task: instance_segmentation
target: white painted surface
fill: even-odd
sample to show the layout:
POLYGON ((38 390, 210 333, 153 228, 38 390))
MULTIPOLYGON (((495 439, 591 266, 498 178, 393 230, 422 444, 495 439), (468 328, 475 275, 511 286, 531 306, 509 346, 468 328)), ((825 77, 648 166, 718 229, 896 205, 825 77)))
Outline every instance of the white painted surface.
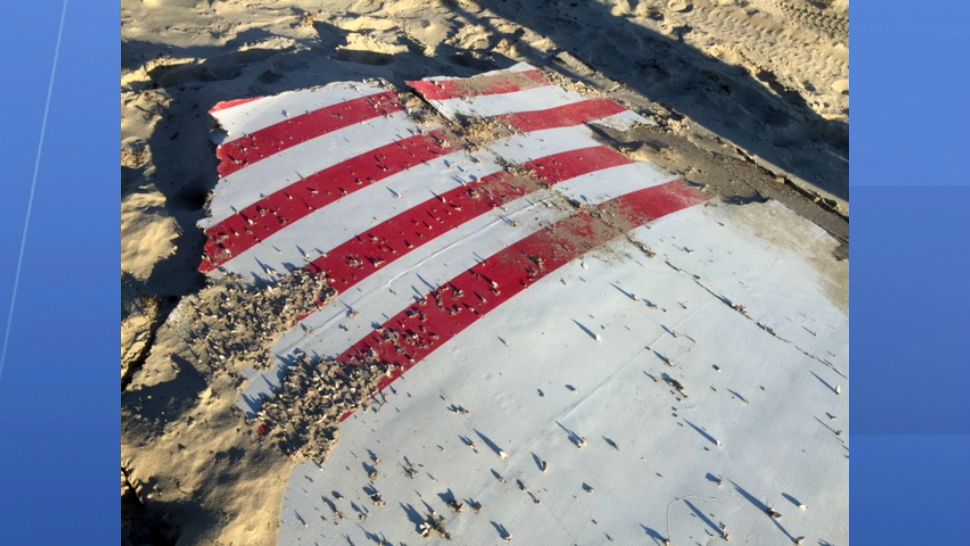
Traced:
POLYGON ((226 132, 227 140, 234 140, 238 138, 306 113, 347 101, 391 90, 390 85, 379 83, 336 82, 325 86, 289 91, 272 96, 264 97, 211 113, 226 132))
POLYGON ((643 163, 631 163, 625 165, 621 165, 586 174, 572 179, 567 183, 556 187, 561 194, 571 200, 587 205, 593 206, 607 201, 621 195, 625 195, 641 189, 652 187, 674 180, 674 177, 651 164, 643 163))
POLYGON ((521 90, 508 93, 481 95, 468 97, 428 101, 447 118, 454 119, 458 116, 490 117, 527 111, 547 109, 580 102, 587 99, 578 93, 565 90, 556 86, 549 85, 521 90))
POLYGON ((489 144, 488 148, 497 155, 512 164, 522 164, 543 157, 558 154, 572 150, 596 146, 601 146, 600 142, 594 139, 590 130, 584 126, 572 126, 518 134, 497 140, 489 144))
POLYGON ((605 544, 609 535, 616 544, 658 544, 668 535, 674 545, 724 543, 685 502, 689 501, 716 526, 723 522, 733 544, 782 545, 803 534, 807 544, 847 544, 848 452, 844 444, 848 424, 847 383, 838 396, 818 379, 836 383, 841 379, 818 357, 847 372, 847 315, 829 299, 827 281, 816 266, 818 251, 775 244, 741 212, 774 221, 777 228, 826 237, 818 229, 779 205, 771 203, 749 210, 725 206, 688 208, 630 233, 657 253, 652 259, 622 239, 551 274, 462 332, 392 385, 380 408, 359 413, 341 426, 341 440, 322 469, 308 463, 298 467, 291 478, 281 514, 279 544, 366 544, 385 538, 393 543, 424 544, 406 510, 409 505, 424 516, 424 501, 445 517, 455 544, 500 544, 493 522, 508 528, 514 544, 605 544), (367 498, 369 449, 381 459, 376 487, 387 505, 379 508, 367 498), (483 503, 484 511, 454 514, 437 495, 447 492, 483 503), (688 397, 680 402, 661 377, 665 372, 684 385, 688 397), (783 516, 776 523, 757 506, 764 501, 783 516), (419 471, 412 481, 400 467, 405 456, 419 471), (518 478, 542 501, 537 505, 515 485, 518 478), (346 517, 338 521, 322 499, 333 501, 346 517), (786 342, 755 323, 756 320, 790 336, 786 342), (750 319, 728 306, 722 296, 744 306, 750 319), (566 428, 583 437, 588 445, 577 449, 566 428), (508 456, 501 459, 477 433, 487 437, 508 456), (471 411, 459 416, 446 408, 455 403, 471 411), (796 336, 802 325, 814 327, 816 335, 796 336), (540 472, 532 454, 548 462, 548 471, 540 472), (369 515, 359 522, 353 505, 369 515), (803 512, 784 493, 808 507, 803 512), (601 337, 595 341, 580 325, 601 337), (723 480, 720 488, 707 475, 723 480), (616 441, 617 451, 603 437, 616 441))

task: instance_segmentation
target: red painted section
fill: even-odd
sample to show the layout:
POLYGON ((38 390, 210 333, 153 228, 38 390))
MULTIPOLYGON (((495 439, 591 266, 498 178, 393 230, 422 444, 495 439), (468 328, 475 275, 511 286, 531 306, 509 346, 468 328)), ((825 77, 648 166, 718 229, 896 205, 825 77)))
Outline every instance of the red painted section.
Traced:
POLYGON ((583 124, 612 115, 627 111, 625 107, 614 101, 606 99, 594 99, 548 109, 523 112, 498 116, 495 119, 523 132, 528 132, 583 124))
POLYGON ((494 76, 484 76, 446 80, 424 81, 411 81, 405 82, 417 91, 427 100, 445 100, 455 98, 466 98, 476 96, 509 93, 542 86, 551 85, 540 70, 532 70, 520 72, 510 72, 494 76))
POLYGON ((592 211, 585 210, 514 244, 444 284, 438 289, 389 320, 373 333, 360 341, 336 359, 344 365, 355 365, 375 359, 396 367, 391 375, 382 379, 379 386, 385 388, 411 367, 488 313, 552 272, 589 251, 617 237, 627 230, 704 201, 708 195, 678 180, 631 193, 600 205, 592 211))
POLYGON ((457 151, 462 145, 454 136, 443 131, 435 131, 389 144, 320 171, 270 195, 206 230, 205 258, 200 266, 200 271, 209 272, 292 223, 329 204, 359 189, 433 159, 457 151))
POLYGON ((403 106, 394 92, 385 92, 340 103, 297 116, 221 145, 216 152, 220 162, 218 169, 220 176, 227 176, 249 165, 286 149, 339 129, 402 110, 403 106))
POLYGON ((248 103, 257 100, 264 97, 252 97, 250 98, 243 98, 226 101, 219 102, 212 107, 208 112, 212 113, 228 109, 237 106, 248 103))
MULTIPOLYGON (((538 189, 535 185, 514 178, 506 171, 497 172, 420 204, 338 246, 306 267, 312 271, 325 273, 330 281, 330 286, 339 292, 344 292, 385 266, 427 242, 477 217, 538 189)), ((629 159, 608 148, 594 147, 569 151, 541 158, 522 165, 524 169, 532 171, 540 181, 550 185, 609 167, 630 163, 629 159)))
POLYGON ((613 149, 602 146, 591 147, 573 150, 544 157, 522 165, 522 167, 534 172, 541 179, 550 184, 608 168, 633 163, 633 161, 613 149))

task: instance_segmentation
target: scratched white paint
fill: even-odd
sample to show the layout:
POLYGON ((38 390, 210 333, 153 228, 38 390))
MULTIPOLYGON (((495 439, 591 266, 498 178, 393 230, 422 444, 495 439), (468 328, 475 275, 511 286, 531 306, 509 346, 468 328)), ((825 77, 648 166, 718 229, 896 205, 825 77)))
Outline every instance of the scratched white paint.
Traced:
POLYGON ((488 148, 500 157, 513 164, 522 164, 543 157, 578 149, 600 146, 602 144, 594 139, 591 132, 583 126, 572 126, 517 134, 497 140, 489 144, 488 148))
POLYGON ((625 111, 619 113, 592 121, 589 124, 593 126, 602 126, 622 131, 628 130, 638 125, 657 125, 656 121, 652 119, 644 117, 631 111, 625 111))
POLYGON ((453 119, 459 116, 489 117, 520 112, 553 108, 577 103, 587 99, 582 95, 572 91, 568 91, 557 86, 547 85, 506 93, 482 95, 429 101, 432 105, 446 116, 453 119))
POLYGON ((343 102, 388 91, 392 88, 385 82, 336 82, 324 86, 288 91, 269 97, 262 97, 255 100, 216 111, 212 114, 226 133, 224 137, 230 141, 287 120, 293 117, 343 102))
POLYGON ((805 535, 805 544, 848 543, 848 384, 835 370, 848 375, 848 322, 816 264, 825 259, 823 245, 779 245, 760 225, 792 231, 824 243, 827 235, 778 204, 733 207, 722 205, 685 209, 629 234, 657 253, 651 258, 623 238, 551 274, 459 334, 392 385, 379 408, 359 413, 341 426, 341 439, 323 467, 303 463, 293 473, 282 506, 278 544, 424 543, 412 518, 426 514, 425 502, 444 517, 455 544, 502 544, 493 522, 509 530, 512 544, 606 544, 661 544, 665 536, 674 544, 719 544, 722 522, 733 544, 782 545, 805 535), (458 498, 481 501, 484 511, 453 514, 440 497, 450 491, 458 498), (378 479, 370 484, 363 464, 371 464, 368 449, 380 458, 378 479), (684 384, 687 398, 679 402, 663 373, 684 384), (364 490, 369 484, 380 492, 387 506, 376 507, 364 490), (419 472, 408 480, 401 466, 405 456, 419 472), (764 502, 783 516, 775 522, 763 511, 764 502), (542 502, 537 504, 515 484, 518 479, 542 502), (346 518, 337 520, 324 499, 334 503, 346 518), (585 439, 586 447, 576 448, 568 431, 585 439), (463 416, 446 409, 453 403, 471 411, 463 416), (546 472, 539 471, 533 453, 549 464, 546 472), (748 318, 729 306, 723 298, 743 306, 748 318), (841 396, 825 384, 841 384, 841 396), (508 455, 501 458, 487 442, 508 455))

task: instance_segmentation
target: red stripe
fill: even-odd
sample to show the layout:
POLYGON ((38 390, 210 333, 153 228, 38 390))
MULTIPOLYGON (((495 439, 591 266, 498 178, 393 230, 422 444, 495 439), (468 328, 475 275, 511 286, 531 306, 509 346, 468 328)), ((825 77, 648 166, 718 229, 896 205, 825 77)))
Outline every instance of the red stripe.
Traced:
MULTIPOLYGON (((436 198, 424 202, 341 244, 307 266, 310 271, 326 273, 330 280, 330 286, 339 292, 344 292, 392 262, 437 237, 487 212, 540 189, 533 181, 524 177, 517 178, 504 171, 486 176, 475 182, 454 189, 436 198)), ((524 169, 532 171, 540 181, 552 185, 571 178, 613 166, 630 163, 629 159, 608 148, 595 147, 569 151, 541 158, 522 165, 524 169)))
POLYGON ((292 223, 352 192, 430 160, 456 151, 462 145, 455 137, 442 131, 435 131, 430 133, 407 138, 373 150, 318 172, 268 196, 206 230, 207 240, 204 249, 206 257, 200 266, 200 271, 209 272, 292 223))
POLYGON ((251 102, 259 99, 264 97, 252 97, 250 98, 243 98, 232 100, 219 102, 211 108, 209 112, 212 113, 219 111, 228 109, 237 106, 251 102))
POLYGON ((494 119, 505 123, 523 132, 529 132, 552 128, 572 126, 582 124, 626 111, 625 107, 614 101, 606 99, 594 99, 548 109, 523 112, 498 116, 494 119))
POLYGON ((602 146, 591 147, 573 150, 540 158, 522 165, 522 167, 534 172, 540 179, 548 183, 552 184, 603 169, 633 163, 633 161, 613 149, 602 146))
POLYGON ((413 304, 339 356, 336 361, 348 366, 378 360, 397 367, 378 384, 383 389, 410 368, 485 315, 555 270, 595 248, 642 224, 704 201, 708 195, 678 180, 631 193, 600 205, 591 211, 585 210, 510 246, 449 281, 417 303, 413 304))
POLYGON ((273 155, 281 151, 333 131, 371 119, 403 110, 403 106, 394 92, 385 92, 332 105, 283 121, 219 146, 217 153, 220 163, 218 169, 220 175, 225 177, 255 162, 273 155))
POLYGON ((427 100, 445 100, 455 98, 466 98, 474 96, 509 93, 551 84, 539 69, 520 72, 509 72, 500 74, 457 79, 441 80, 410 81, 405 82, 417 91, 427 100))

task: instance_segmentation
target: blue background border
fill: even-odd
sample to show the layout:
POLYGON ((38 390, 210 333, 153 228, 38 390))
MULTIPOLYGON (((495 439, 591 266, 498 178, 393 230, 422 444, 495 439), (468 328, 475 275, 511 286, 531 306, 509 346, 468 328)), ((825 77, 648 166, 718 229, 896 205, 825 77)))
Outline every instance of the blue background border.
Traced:
MULTIPOLYGON (((68 544, 110 545, 119 543, 120 450, 119 405, 120 234, 119 11, 117 3, 72 0, 67 8, 49 116, 6 363, 0 382, 0 543, 5 545, 68 544)), ((0 328, 6 327, 8 308, 62 9, 62 0, 44 0, 32 2, 4 2, 0 40, 0 66, 4 67, 0 90, 0 176, 3 194, 0 204, 0 328)))
POLYGON ((850 251, 851 381, 850 538, 853 545, 970 545, 970 539, 970 385, 970 179, 967 158, 970 153, 970 79, 966 57, 970 47, 970 3, 954 0, 930 2, 918 8, 911 1, 855 0, 851 3, 851 246, 850 251))
MULTIPOLYGON (((970 51, 970 2, 933 2, 924 16, 910 2, 854 0, 851 13, 852 163, 851 311, 852 315, 851 532, 853 545, 967 544, 970 504, 970 413, 966 394, 970 381, 970 252, 970 178, 966 161, 970 147, 970 99, 965 51, 970 51)), ((118 324, 119 316, 119 18, 117 2, 75 2, 68 9, 7 363, 0 384, 0 530, 4 544, 114 544, 119 538, 118 324)), ((0 207, 0 311, 8 306, 62 2, 7 2, 0 51, 5 83, 0 86, 0 154, 4 195, 0 207)))

